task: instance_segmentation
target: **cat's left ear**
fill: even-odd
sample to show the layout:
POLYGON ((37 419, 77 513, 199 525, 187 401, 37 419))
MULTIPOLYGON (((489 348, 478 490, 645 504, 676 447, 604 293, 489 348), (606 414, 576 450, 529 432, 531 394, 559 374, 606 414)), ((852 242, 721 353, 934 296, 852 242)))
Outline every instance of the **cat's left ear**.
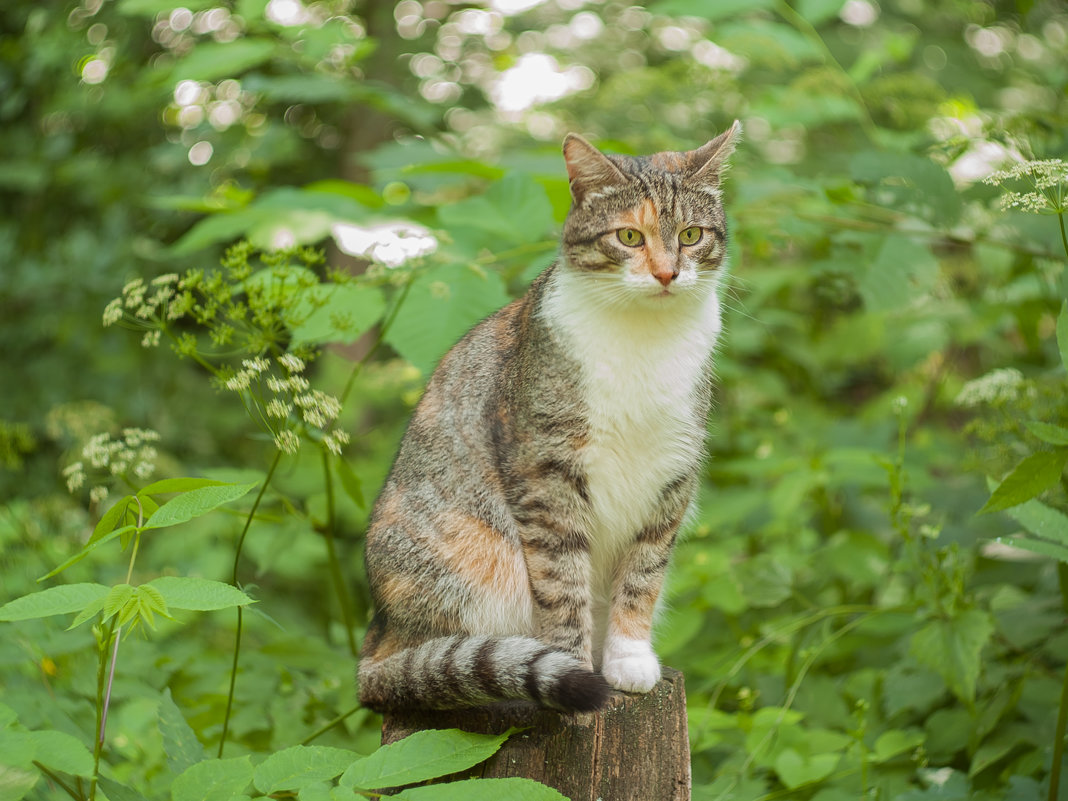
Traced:
POLYGON ((711 182, 717 180, 726 159, 730 156, 741 137, 742 129, 740 121, 735 120, 731 127, 698 149, 687 153, 688 161, 692 170, 691 177, 697 180, 706 180, 711 182))

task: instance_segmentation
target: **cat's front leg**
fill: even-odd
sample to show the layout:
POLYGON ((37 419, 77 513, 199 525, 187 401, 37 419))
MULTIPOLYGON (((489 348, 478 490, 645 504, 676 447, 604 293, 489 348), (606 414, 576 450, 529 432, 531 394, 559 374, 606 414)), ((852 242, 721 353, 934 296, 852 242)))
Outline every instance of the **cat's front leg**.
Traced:
POLYGON ((651 643, 651 629, 655 609, 678 524, 659 527, 648 527, 640 532, 623 556, 616 574, 602 659, 602 674, 612 687, 627 692, 649 692, 661 677, 660 665, 651 643))
POLYGON ((560 530, 535 525, 527 528, 522 535, 523 545, 534 609, 535 636, 548 646, 572 655, 592 671, 592 601, 590 589, 591 564, 587 537, 578 531, 560 530))

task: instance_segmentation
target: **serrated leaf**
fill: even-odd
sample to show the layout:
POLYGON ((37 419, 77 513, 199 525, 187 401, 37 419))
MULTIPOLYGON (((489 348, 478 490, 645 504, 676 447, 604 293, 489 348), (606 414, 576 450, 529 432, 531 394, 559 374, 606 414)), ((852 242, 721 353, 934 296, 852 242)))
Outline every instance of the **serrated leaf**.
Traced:
POLYGON ((0 621, 13 621, 33 619, 80 611, 91 603, 105 597, 109 592, 109 588, 103 585, 94 583, 79 583, 54 587, 14 599, 0 608, 0 621))
POLYGON ((81 741, 70 735, 59 731, 37 731, 27 733, 35 748, 35 761, 55 770, 75 776, 88 777, 93 776, 94 766, 92 754, 81 741))
POLYGON ((483 194, 455 203, 443 205, 438 210, 439 217, 456 239, 456 232, 450 229, 467 229, 479 232, 482 245, 499 250, 503 243, 508 245, 527 244, 540 241, 554 225, 552 207, 544 188, 531 177, 519 172, 512 172, 494 184, 483 194))
POLYGON ((158 713, 159 729, 162 736, 163 746, 171 772, 178 776, 193 765, 203 761, 205 757, 204 749, 195 734, 174 702, 169 687, 164 689, 160 702, 158 713))
POLYGON ((515 777, 503 778, 471 779, 454 782, 407 789, 393 797, 402 801, 569 801, 566 797, 554 789, 530 779, 515 777))
POLYGON ((924 742, 925 736, 923 732, 915 729, 906 730, 892 729, 881 734, 876 741, 871 756, 872 760, 876 762, 884 762, 905 753, 913 750, 924 742))
POLYGON ((426 375, 430 374, 438 361, 474 324, 506 304, 510 300, 500 279, 496 274, 481 272, 460 263, 427 272, 416 279, 385 338, 388 344, 426 375))
POLYGON ((246 755, 238 758, 205 760, 189 767, 175 779, 172 788, 172 801, 230 801, 234 796, 242 793, 252 781, 253 773, 250 757, 246 755))
POLYGON ((1068 563, 1068 548, 1057 544, 1030 538, 1005 538, 1004 543, 1012 547, 1018 548, 1049 557, 1068 563))
MULTIPOLYGON (((136 509, 136 503, 133 496, 126 496, 114 504, 99 520, 86 544, 87 546, 95 543, 119 527, 127 528, 125 518, 132 503, 136 509)), ((128 521, 132 524, 136 523, 136 514, 134 520, 128 521)))
POLYGON ((259 484, 257 482, 247 484, 228 484, 208 486, 186 492, 163 504, 145 523, 144 529, 154 529, 180 524, 204 515, 218 507, 242 497, 259 484))
POLYGON ((497 751, 513 730, 500 735, 487 735, 464 732, 456 729, 419 731, 395 743, 385 746, 350 766, 341 777, 341 786, 373 790, 382 789, 420 782, 454 773, 477 765, 497 751))
POLYGON ((994 490, 987 502, 979 511, 980 514, 1007 509, 1032 499, 1059 481, 1068 458, 1068 447, 1049 451, 1038 451, 1024 458, 1002 481, 994 490))
MULTIPOLYGON (((130 602, 136 595, 136 589, 131 585, 123 583, 112 587, 106 595, 102 609, 105 620, 109 619, 124 610, 130 602)), ((120 620, 121 623, 125 622, 120 620)))
POLYGON ((994 626, 989 614, 977 609, 969 609, 952 618, 933 620, 913 635, 910 645, 910 652, 917 661, 941 675, 946 684, 955 695, 970 706, 974 703, 975 688, 980 668, 980 652, 993 633, 994 626))
POLYGON ((196 611, 211 611, 254 603, 253 599, 240 590, 226 583, 195 577, 181 577, 165 576, 149 581, 147 586, 152 587, 160 593, 169 608, 196 611))
POLYGON ((253 782, 256 788, 265 795, 281 791, 301 790, 306 786, 337 777, 362 756, 355 752, 331 747, 298 745, 272 754, 255 769, 253 782))
POLYGON ((227 483, 207 478, 187 477, 164 479, 153 483, 141 489, 138 494, 143 496, 150 495, 185 492, 210 486, 223 486, 227 483))
POLYGON ((1006 510, 1006 514, 1019 523, 1031 534, 1068 546, 1068 516, 1056 509, 1050 507, 1037 500, 1032 500, 1006 510))
POLYGON ((1036 437, 1049 444, 1057 446, 1068 446, 1068 429, 1063 427, 1036 421, 1029 421, 1025 423, 1028 430, 1036 437))

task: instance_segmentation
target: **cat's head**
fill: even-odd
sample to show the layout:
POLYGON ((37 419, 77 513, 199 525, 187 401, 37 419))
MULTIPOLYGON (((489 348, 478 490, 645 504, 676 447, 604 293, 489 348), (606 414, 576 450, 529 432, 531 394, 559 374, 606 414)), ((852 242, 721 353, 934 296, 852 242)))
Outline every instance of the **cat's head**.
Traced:
POLYGON ((713 280, 726 255, 726 220, 721 201, 720 180, 724 165, 740 136, 742 126, 736 121, 729 129, 694 151, 666 152, 640 157, 605 155, 577 134, 568 134, 563 145, 573 203, 564 226, 563 257, 572 270, 619 284, 627 293, 655 297, 685 294, 713 280))

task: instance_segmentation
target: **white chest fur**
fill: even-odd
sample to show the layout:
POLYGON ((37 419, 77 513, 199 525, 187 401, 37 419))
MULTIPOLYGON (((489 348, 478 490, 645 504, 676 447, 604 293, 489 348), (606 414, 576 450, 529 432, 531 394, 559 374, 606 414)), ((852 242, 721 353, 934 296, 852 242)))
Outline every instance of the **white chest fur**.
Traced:
POLYGON ((592 506, 592 553, 595 576, 610 576, 620 549, 650 522, 663 488, 680 477, 691 474, 701 457, 705 433, 704 421, 696 410, 699 383, 707 379, 706 368, 720 329, 719 302, 712 286, 695 287, 692 291, 664 297, 626 297, 608 276, 579 275, 563 268, 556 274, 543 306, 543 316, 580 365, 584 398, 589 411, 590 441, 583 454, 592 506))

